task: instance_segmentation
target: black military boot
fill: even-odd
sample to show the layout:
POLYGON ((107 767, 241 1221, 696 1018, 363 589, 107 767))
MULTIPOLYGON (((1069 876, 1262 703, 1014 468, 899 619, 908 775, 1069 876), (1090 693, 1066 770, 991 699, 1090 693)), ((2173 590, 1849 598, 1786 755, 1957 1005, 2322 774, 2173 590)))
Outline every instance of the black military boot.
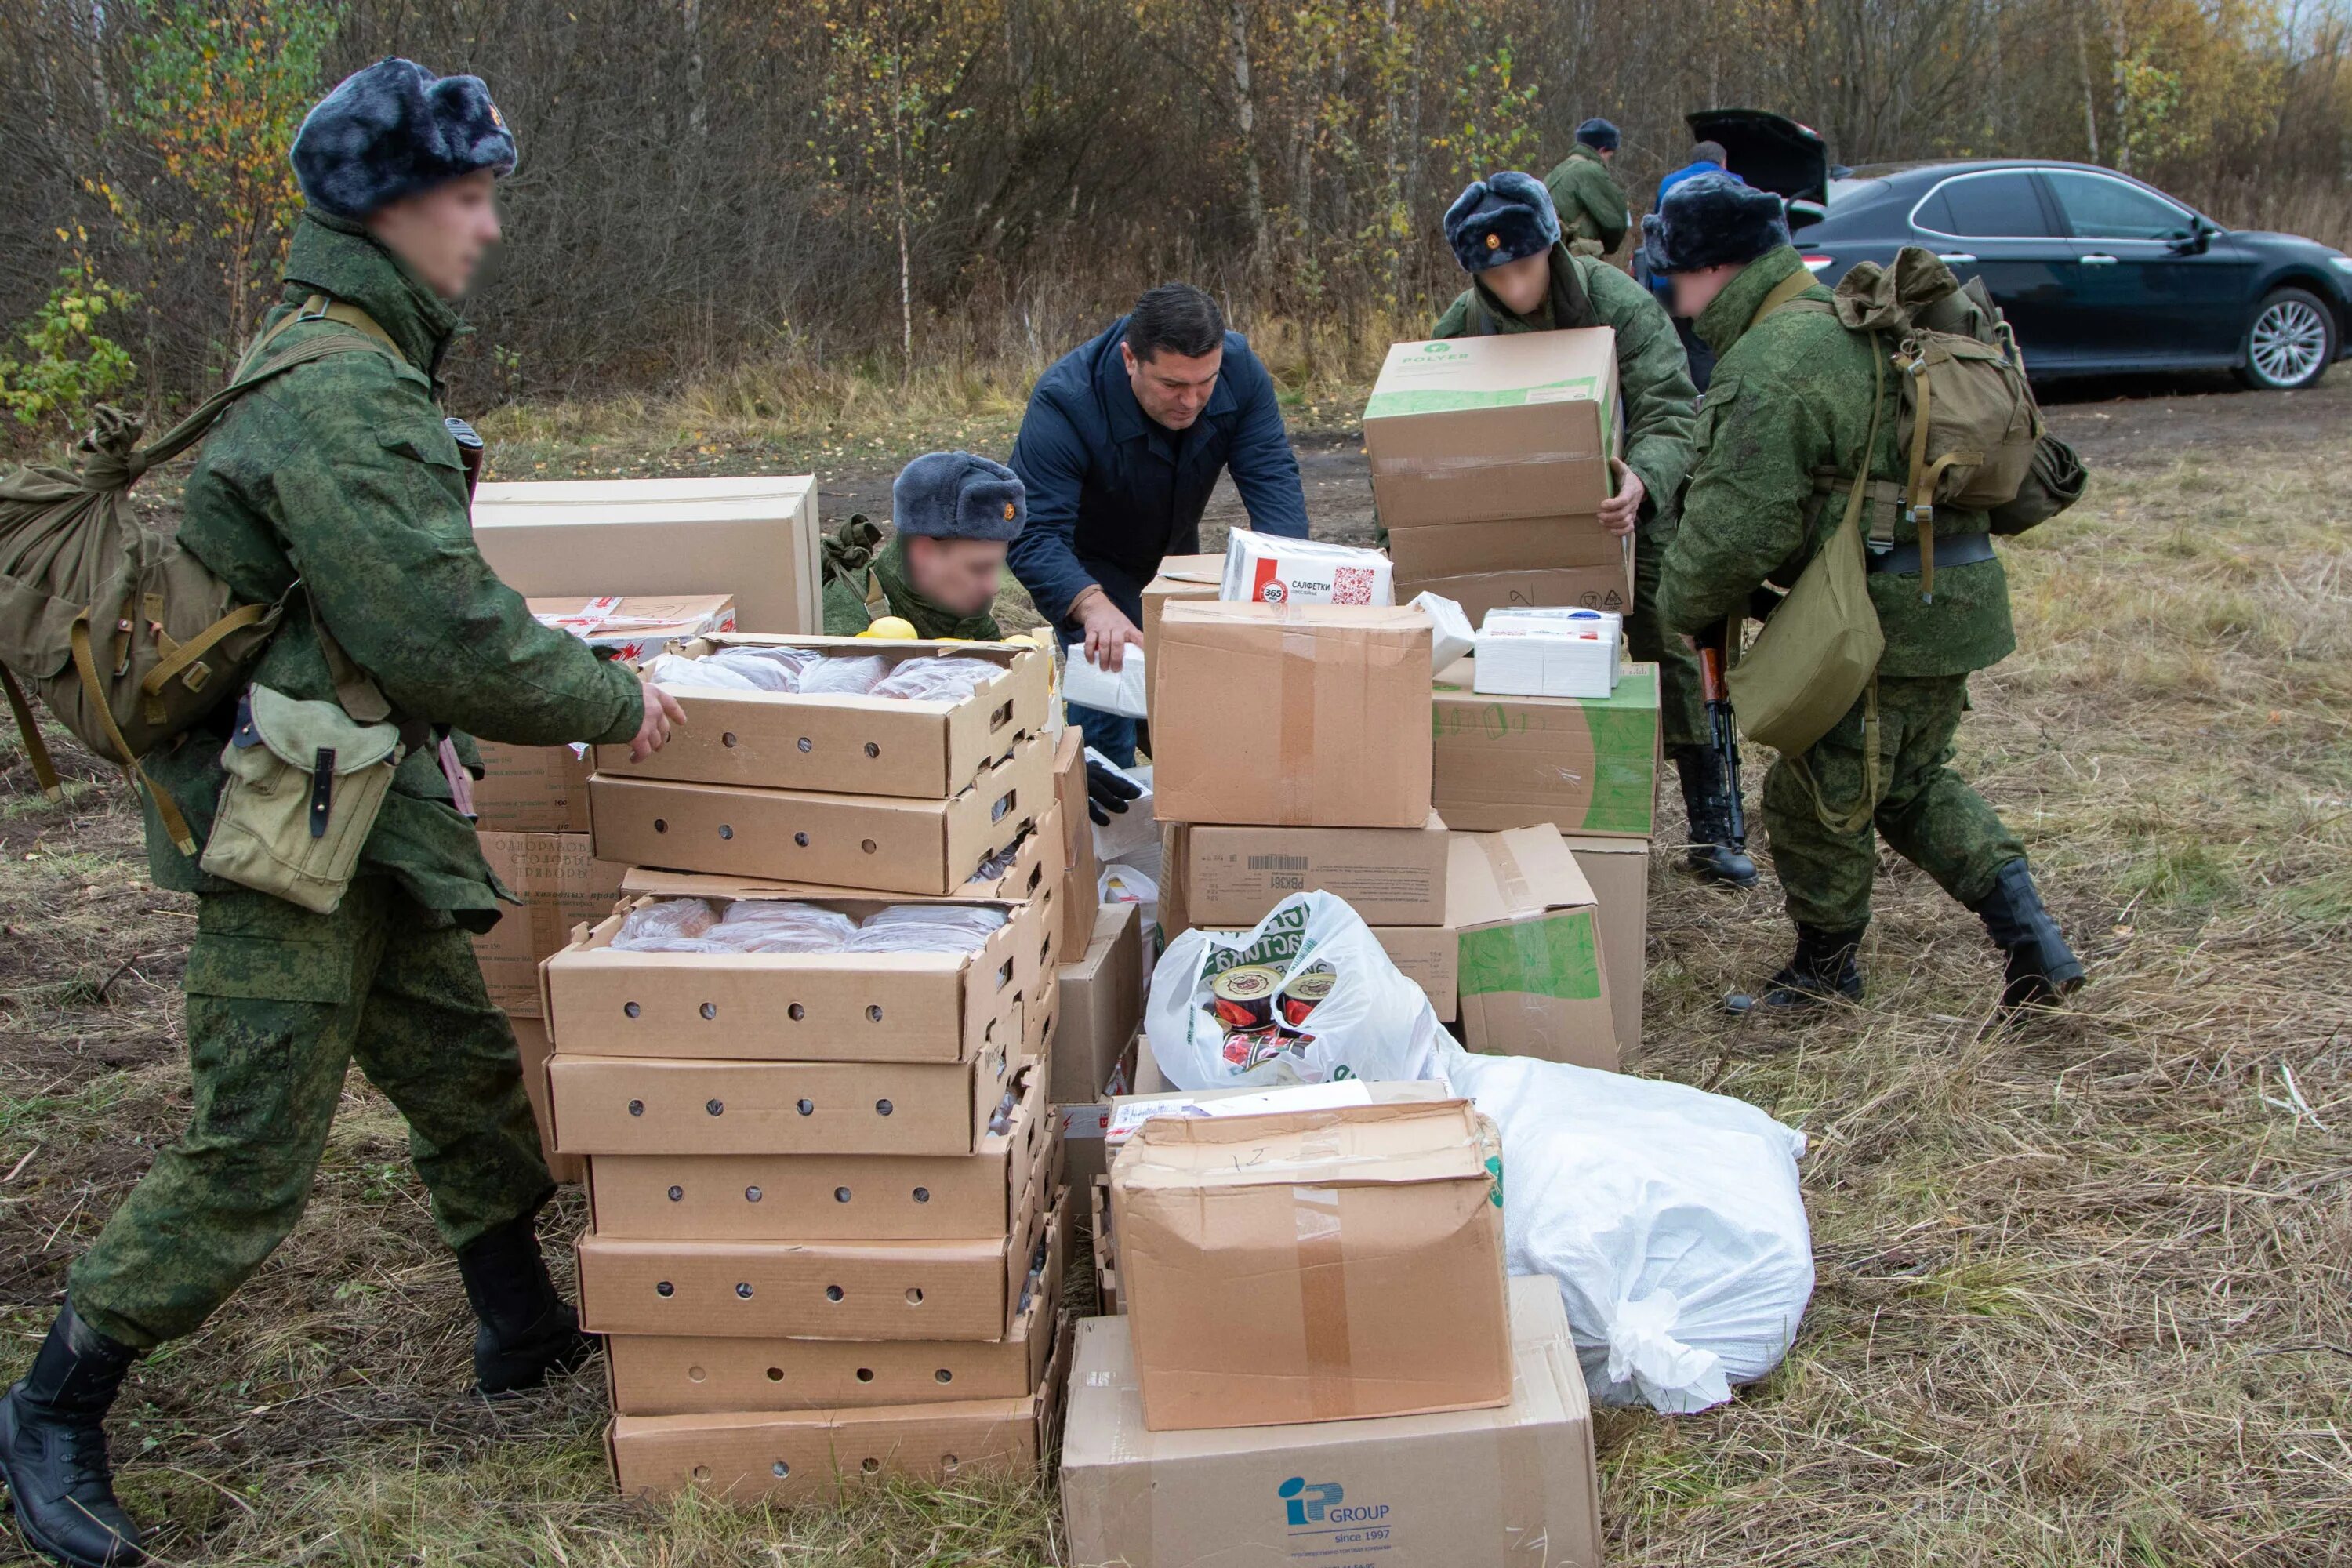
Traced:
POLYGON ((1858 1003, 1864 995, 1863 981, 1854 959, 1864 929, 1833 932, 1799 923, 1798 946, 1790 962, 1771 977, 1761 997, 1734 992, 1725 1002, 1731 1012, 1743 1014, 1759 1010, 1771 1014, 1795 1011, 1839 999, 1858 1003))
POLYGON ((1688 823, 1687 865, 1705 881, 1744 889, 1755 887, 1759 879, 1757 868, 1746 850, 1744 836, 1734 832, 1731 804, 1712 750, 1701 747, 1684 747, 1675 753, 1688 823))
POLYGON ((533 1215, 525 1215, 492 1231, 457 1254, 465 1291, 479 1322, 473 1350, 478 1389, 486 1394, 498 1395, 538 1387, 551 1373, 572 1372, 594 1353, 595 1341, 580 1331, 575 1310, 558 1294, 540 1249, 533 1215))
POLYGON ((81 1322, 68 1304, 61 1310, 26 1376, 0 1401, 0 1477, 8 1486, 20 1531, 32 1547, 69 1568, 119 1568, 145 1562, 140 1531, 114 1498, 103 1420, 138 1352, 81 1322))
POLYGON ((1970 907, 1981 917, 1994 944, 2007 954, 2007 972, 2000 1005, 2006 1012, 2030 1006, 2050 1006, 2086 983, 2085 971, 2040 898, 2024 858, 2007 861, 1998 871, 1991 892, 1970 907))

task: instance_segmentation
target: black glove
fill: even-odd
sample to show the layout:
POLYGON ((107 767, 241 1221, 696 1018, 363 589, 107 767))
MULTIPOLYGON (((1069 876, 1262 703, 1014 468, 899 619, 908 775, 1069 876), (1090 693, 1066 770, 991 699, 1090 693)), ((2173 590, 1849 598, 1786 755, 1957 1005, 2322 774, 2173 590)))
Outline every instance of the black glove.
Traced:
POLYGON ((1112 813, 1125 814, 1129 804, 1141 795, 1140 786, 1122 776, 1106 764, 1089 759, 1087 763, 1088 814, 1094 824, 1107 826, 1112 813))

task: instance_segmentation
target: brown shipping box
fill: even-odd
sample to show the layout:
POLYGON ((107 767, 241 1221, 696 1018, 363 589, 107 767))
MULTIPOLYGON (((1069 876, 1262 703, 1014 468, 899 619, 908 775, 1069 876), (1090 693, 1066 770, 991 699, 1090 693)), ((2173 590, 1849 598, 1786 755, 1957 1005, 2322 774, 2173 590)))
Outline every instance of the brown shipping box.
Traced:
POLYGON ((626 867, 593 858, 589 837, 578 834, 482 832, 478 836, 481 850, 492 871, 524 900, 520 909, 501 906, 501 919, 489 931, 474 935, 473 945, 493 1003, 513 1015, 539 1015, 542 1005, 538 965, 565 946, 574 928, 605 919, 613 910, 626 867))
POLYGON ((1108 1153, 1105 1142, 1114 1097, 1127 1095, 1133 1087, 1143 1036, 1139 1026, 1107 1079, 1095 1095, 1085 1100, 1055 1104, 1052 1108, 1063 1148, 1066 1180, 1076 1190, 1108 1173, 1108 1153))
POLYGON ((1420 580, 1436 576, 1521 572, 1532 570, 1591 570, 1606 573, 1622 566, 1627 549, 1623 539, 1609 532, 1595 515, 1448 523, 1391 530, 1388 548, 1400 580, 1420 580))
POLYGON ((1098 1313, 1107 1316, 1121 1315, 1125 1310, 1118 1281, 1116 1230, 1111 1219, 1108 1177, 1097 1177, 1092 1187, 1092 1235, 1098 1313))
POLYGON ((959 1339, 1001 1341, 1012 1331, 1049 1220, 1058 1214, 1066 1225, 1067 1195, 1033 1205, 1021 1230, 1012 1237, 940 1241, 669 1242, 614 1241, 586 1231, 578 1239, 580 1314, 584 1331, 594 1333, 882 1341, 959 1339))
POLYGON ((1451 1022, 1457 1016, 1459 988, 1459 933, 1454 926, 1377 926, 1370 930, 1397 969, 1423 991, 1441 1022, 1451 1022))
POLYGON ((642 595, 688 595, 724 590, 735 599, 738 624, 746 631, 806 635, 821 631, 818 519, 814 479, 805 475, 739 478, 490 482, 479 486, 471 509, 475 541, 494 573, 527 597, 591 598, 623 585, 642 595))
POLYGON ((964 1062, 736 1062, 555 1055, 549 1066, 551 1101, 559 1151, 593 1155, 664 1153, 685 1148, 708 1154, 966 1154, 976 1152, 1011 1081, 1006 1056, 994 1047, 964 1062))
POLYGON ((1097 1318, 1078 1325, 1061 1462, 1061 1495, 1071 1563, 1133 1568, 1601 1568, 1600 1502, 1588 1397, 1556 1283, 1542 1276, 1510 1280, 1511 1398, 1499 1408, 1165 1436, 1145 1426, 1129 1318, 1097 1318))
POLYGON ((1221 553, 1169 556, 1162 559, 1158 574, 1141 591, 1141 632, 1146 660, 1146 708, 1156 717, 1159 658, 1158 645, 1161 617, 1168 603, 1179 600, 1215 600, 1219 598, 1224 558, 1221 553))
MULTIPOLYGON (((945 895, 923 895, 921 900, 982 902, 1039 900, 1052 905, 1058 922, 1063 860, 1063 837, 1059 830, 1060 807, 1056 804, 1034 829, 1020 837, 1006 858, 945 895)), ((747 885, 744 879, 719 873, 678 872, 642 867, 632 868, 622 880, 624 896, 658 889, 721 899, 734 896, 730 890, 747 885)), ((873 900, 874 889, 829 884, 762 879, 753 883, 766 896, 829 901, 839 900, 873 900)))
MULTIPOLYGON (((612 947, 626 916, 612 913, 550 959, 544 975, 552 1031, 568 1056, 803 1061, 957 1062, 992 1049, 1014 1052, 1023 1021, 1013 1016, 1023 992, 1040 989, 1057 930, 1040 902, 991 904, 1008 917, 973 952, 713 953, 621 950, 612 947)), ((861 917, 899 900, 829 899, 826 905, 861 917)), ((738 883, 729 894, 754 900, 769 895, 763 884, 738 883)), ((662 901, 650 892, 629 907, 662 901)))
POLYGON ((1174 824, 1164 837, 1163 879, 1179 879, 1183 883, 1185 913, 1191 926, 1248 930, 1293 892, 1327 891, 1344 899, 1366 922, 1375 925, 1442 925, 1445 920, 1447 829, 1433 815, 1423 827, 1405 829, 1269 827, 1174 824))
POLYGON ((1434 699, 1433 794, 1437 810, 1455 830, 1491 831, 1549 824, 1569 834, 1650 837, 1654 831, 1660 750, 1659 683, 1656 665, 1629 665, 1608 700, 1484 695, 1475 692, 1475 659, 1465 658, 1436 677, 1434 699))
POLYGON ((1068 1250, 1070 1216, 1057 1214, 1049 1223, 1038 1271, 1023 1288, 1024 1304, 1008 1336, 996 1342, 955 1340, 866 1341, 616 1335, 604 1341, 608 1383, 614 1414, 635 1415, 837 1409, 950 1400, 1018 1399, 1037 1390, 1052 1350, 1068 1250))
POLYGON ((1131 1318, 1147 1425, 1155 1432, 1349 1418, 1504 1404, 1510 1393, 1509 1338, 1504 1303, 1503 1227, 1496 1128, 1464 1100, 1205 1120, 1148 1120, 1117 1153, 1111 1173, 1123 1294, 1131 1318))
POLYGON ((712 785, 594 775, 591 783, 593 828, 599 855, 635 865, 923 894, 951 893, 1046 816, 1054 801, 1050 752, 1043 738, 1029 738, 950 798, 928 799, 712 785))
POLYGON ((562 1184, 579 1184, 586 1176, 585 1163, 579 1156, 562 1154, 555 1149, 546 1068, 552 1049, 544 1021, 538 1017, 509 1014, 509 1021, 516 1037, 524 1088, 540 1131, 541 1152, 554 1180, 562 1184))
POLYGON ((935 1240, 1010 1236, 1027 1211, 1036 1182, 1052 1180, 1058 1125, 1045 1094, 1045 1072, 1031 1066, 1013 1079, 1014 1107, 1001 1129, 988 1131, 973 1154, 713 1154, 695 1152, 599 1155, 590 1169, 591 1215, 598 1235, 617 1240, 935 1240))
POLYGON ((1431 812, 1430 622, 1419 610, 1399 607, 1176 602, 1167 606, 1160 626, 1161 688, 1153 726, 1155 812, 1162 822, 1421 828, 1431 812))
POLYGON ((1054 754, 1054 783, 1065 855, 1060 906, 1063 938, 1060 946, 1065 958, 1074 958, 1091 942, 1099 901, 1099 874, 1087 805, 1087 784, 1082 732, 1073 724, 1062 731, 1054 754))
POLYGON ((1575 607, 1605 609, 1630 614, 1633 594, 1630 551, 1626 564, 1445 574, 1411 577, 1400 571, 1396 586, 1401 603, 1425 592, 1453 600, 1461 605, 1471 625, 1477 627, 1487 613, 1496 608, 1575 607))
POLYGON ((680 648, 679 657, 692 661, 730 647, 793 647, 887 660, 897 671, 949 658, 998 665, 1003 672, 959 701, 712 689, 680 684, 669 688, 687 717, 667 745, 640 762, 632 762, 626 744, 595 747, 596 771, 608 777, 934 799, 948 798, 969 786, 1022 735, 1041 733, 1046 717, 1050 656, 1027 646, 740 635, 700 637, 680 648))
POLYGON ((1642 1037, 1646 955, 1648 891, 1651 844, 1644 838, 1569 837, 1566 841, 1597 900, 1603 962, 1620 1058, 1638 1048, 1642 1037))
POLYGON ((691 1488, 728 1504, 838 1502, 895 1477, 938 1484, 971 1475, 1034 1473, 1050 1447, 1067 1369, 1069 1320, 1058 1323, 1047 1364, 1034 1392, 1018 1399, 983 1399, 798 1413, 735 1413, 661 1416, 616 1416, 607 1428, 607 1453, 623 1495, 667 1498, 691 1488))
POLYGON ((1458 942, 1460 1021, 1465 1043, 1473 1050, 1534 1057, 1617 1071, 1620 1057, 1594 893, 1559 835, 1548 826, 1494 834, 1456 835, 1457 876, 1452 883, 1458 942))
POLYGON ((473 785, 478 826, 484 832, 537 832, 586 834, 590 829, 588 781, 593 768, 584 747, 580 752, 568 745, 519 746, 477 741, 485 775, 473 785))
POLYGON ((1132 1039, 1142 1016, 1145 976, 1139 905, 1122 903, 1101 906, 1090 942, 1083 955, 1058 967, 1059 1006, 1051 1098, 1057 1102, 1086 1101, 1099 1094, 1132 1039))
POLYGON ((1613 330, 1601 328, 1393 344, 1363 413, 1363 429, 1378 512, 1391 529, 1596 512, 1612 489, 1607 458, 1617 451, 1617 366, 1613 330))

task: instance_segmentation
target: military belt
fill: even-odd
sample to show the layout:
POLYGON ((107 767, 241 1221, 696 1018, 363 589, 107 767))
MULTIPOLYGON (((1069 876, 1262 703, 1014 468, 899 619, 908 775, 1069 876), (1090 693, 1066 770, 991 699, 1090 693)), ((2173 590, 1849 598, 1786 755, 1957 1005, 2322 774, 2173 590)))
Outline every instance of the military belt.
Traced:
MULTIPOLYGON (((1973 533, 1937 536, 1934 539, 1935 561, 1939 569, 1970 564, 1996 559, 1990 532, 1973 533)), ((1866 570, 1870 574, 1917 574, 1922 569, 1922 555, 1916 540, 1897 541, 1884 552, 1873 549, 1865 552, 1866 570)))

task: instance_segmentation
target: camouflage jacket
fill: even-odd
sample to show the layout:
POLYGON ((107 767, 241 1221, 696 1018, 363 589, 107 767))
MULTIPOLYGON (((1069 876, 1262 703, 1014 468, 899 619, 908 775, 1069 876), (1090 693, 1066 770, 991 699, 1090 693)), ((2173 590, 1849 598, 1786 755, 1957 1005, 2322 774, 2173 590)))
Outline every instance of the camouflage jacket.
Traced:
MULTIPOLYGON (((376 351, 339 354, 289 371, 237 401, 206 438, 186 485, 179 542, 230 584, 239 602, 275 602, 299 577, 332 637, 394 705, 394 716, 514 744, 629 741, 642 720, 642 698, 635 678, 568 634, 541 626, 486 564, 472 540, 463 468, 437 403, 439 358, 461 325, 453 310, 355 225, 311 212, 298 224, 286 268, 286 291, 265 328, 319 291, 362 308, 400 346, 405 364, 376 351)), ((429 745, 406 756, 364 848, 361 870, 389 873, 425 909, 451 911, 477 930, 490 924, 501 889, 484 863, 472 825, 450 805, 450 792, 429 745)), ((203 839, 225 780, 218 758, 233 714, 227 708, 145 762, 203 839)), ((294 609, 271 642, 254 679, 299 699, 333 700, 335 683, 307 610, 294 609)), ((149 858, 159 886, 198 892, 224 887, 173 847, 149 812, 149 858)), ((289 328, 280 343, 344 328, 324 323, 289 328)))
POLYGON ((1565 240, 1584 239, 1599 242, 1604 256, 1614 252, 1625 237, 1632 221, 1626 194, 1596 152, 1580 143, 1545 176, 1544 182, 1555 205, 1565 240))
POLYGON ((1002 634, 991 613, 961 617, 916 592, 909 578, 901 536, 894 533, 884 542, 877 526, 857 515, 824 541, 823 616, 826 636, 857 636, 882 616, 894 615, 908 621, 921 639, 998 640, 1002 634))
MULTIPOLYGON (((1664 560, 1658 605, 1668 629, 1695 633, 1744 605, 1761 583, 1790 586, 1844 514, 1844 490, 1816 496, 1816 474, 1851 477, 1870 426, 1874 398, 1873 342, 1822 311, 1785 309, 1754 321, 1768 293, 1803 265, 1796 250, 1784 247, 1766 254, 1736 275, 1694 325, 1720 356, 1700 411, 1690 478, 1683 498, 1679 530, 1664 560)), ((2014 648, 2005 572, 1998 559, 1937 569, 1933 604, 1921 603, 1917 574, 1873 574, 1868 586, 1887 643, 1879 673, 1905 677, 1957 675, 1993 665, 2014 648)), ((1870 473, 1877 479, 1900 479, 1908 472, 1895 436, 1899 393, 1889 369, 1870 473)), ((1984 531, 1985 514, 1938 507, 1934 524, 1939 536, 1984 531)), ((1831 291, 1816 284, 1800 297, 1829 301, 1831 291)))
POLYGON ((1477 280, 1453 302, 1432 329, 1431 337, 1443 340, 1473 334, 1482 314, 1501 333, 1605 325, 1614 330, 1621 393, 1625 409, 1625 461, 1642 479, 1647 492, 1643 513, 1644 520, 1670 510, 1689 468, 1696 395, 1686 357, 1670 320, 1654 296, 1622 271, 1597 258, 1570 256, 1564 242, 1552 247, 1553 289, 1542 320, 1531 320, 1512 314, 1477 280), (1574 320, 1576 300, 1583 302, 1581 317, 1574 320))

